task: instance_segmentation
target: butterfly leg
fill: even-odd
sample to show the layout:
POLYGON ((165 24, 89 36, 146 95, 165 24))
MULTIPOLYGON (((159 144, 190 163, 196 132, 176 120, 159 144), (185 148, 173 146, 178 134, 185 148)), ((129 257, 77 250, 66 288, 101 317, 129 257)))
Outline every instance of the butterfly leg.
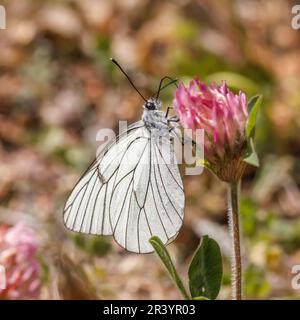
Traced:
POLYGON ((170 109, 173 109, 173 107, 167 107, 167 112, 166 110, 165 118, 167 118, 169 113, 170 109))
POLYGON ((172 117, 168 119, 167 118, 168 125, 172 122, 178 123, 179 122, 179 118, 176 116, 174 116, 172 117))

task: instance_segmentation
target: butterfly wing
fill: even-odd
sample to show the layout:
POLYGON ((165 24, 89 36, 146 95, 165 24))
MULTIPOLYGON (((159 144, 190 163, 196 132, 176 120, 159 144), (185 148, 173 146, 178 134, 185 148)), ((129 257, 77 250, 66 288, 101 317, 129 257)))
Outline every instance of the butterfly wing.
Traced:
POLYGON ((114 181, 113 177, 119 166, 122 160, 122 153, 124 154, 126 150, 131 149, 142 133, 138 131, 144 126, 142 120, 128 127, 128 132, 120 135, 116 140, 110 142, 97 157, 74 187, 65 205, 63 216, 65 226, 69 229, 75 231, 89 234, 108 235, 112 235, 112 227, 108 210, 108 206, 112 192, 113 183, 114 181))
POLYGON ((149 130, 139 121, 129 129, 127 136, 122 136, 111 144, 94 162, 76 185, 68 199, 64 211, 64 220, 66 227, 74 231, 91 234, 106 235, 113 235, 117 243, 129 251, 141 253, 153 252, 152 248, 148 241, 151 236, 155 235, 160 237, 165 245, 175 238, 182 224, 184 207, 184 197, 182 181, 176 160, 169 164, 170 157, 175 159, 173 149, 168 149, 166 153, 156 139, 151 139, 149 130))
POLYGON ((159 237, 165 245, 175 238, 183 222, 184 210, 184 195, 182 181, 174 153, 172 149, 162 147, 156 139, 149 139, 144 146, 144 151, 134 169, 123 181, 119 183, 112 194, 109 211, 112 218, 114 228, 113 233, 115 240, 123 247, 130 251, 140 253, 145 253, 152 252, 153 248, 149 243, 149 238, 155 235, 159 237), (126 192, 121 192, 121 190, 126 190, 126 192))

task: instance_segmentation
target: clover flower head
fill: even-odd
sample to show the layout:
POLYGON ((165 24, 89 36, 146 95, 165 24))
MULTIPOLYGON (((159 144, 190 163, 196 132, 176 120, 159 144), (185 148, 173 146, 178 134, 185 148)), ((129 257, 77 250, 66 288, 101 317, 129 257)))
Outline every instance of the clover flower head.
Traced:
POLYGON ((39 272, 40 270, 39 263, 36 256, 38 247, 35 233, 32 229, 20 223, 12 227, 5 225, 0 225, 0 264, 5 268, 6 278, 6 289, 0 289, 0 298, 9 299, 34 299, 38 297, 40 286, 39 272))
POLYGON ((242 160, 247 148, 246 127, 248 118, 246 94, 241 91, 236 94, 229 90, 225 81, 219 86, 214 83, 210 85, 206 85, 200 81, 197 76, 190 82, 188 88, 181 83, 176 91, 174 101, 174 110, 184 128, 194 129, 204 129, 205 133, 205 140, 204 145, 205 157, 211 168, 220 179, 229 182, 235 181, 239 180, 244 170, 246 165, 242 160))

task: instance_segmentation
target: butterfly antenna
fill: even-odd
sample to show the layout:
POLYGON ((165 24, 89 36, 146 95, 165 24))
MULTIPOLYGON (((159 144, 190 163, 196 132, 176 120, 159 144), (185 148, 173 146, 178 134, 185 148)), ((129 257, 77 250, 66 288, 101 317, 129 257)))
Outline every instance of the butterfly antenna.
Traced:
POLYGON ((172 84, 175 84, 177 88, 178 87, 176 83, 177 83, 178 79, 174 79, 168 76, 166 76, 161 79, 159 84, 159 88, 156 95, 156 99, 160 98, 159 97, 160 92, 165 88, 172 84), (164 86, 162 86, 163 82, 166 79, 172 80, 169 83, 164 86))
POLYGON ((121 71, 126 77, 132 86, 142 98, 146 103, 147 101, 143 95, 141 93, 136 87, 133 82, 128 75, 123 69, 120 65, 115 59, 111 58, 110 59, 121 71))

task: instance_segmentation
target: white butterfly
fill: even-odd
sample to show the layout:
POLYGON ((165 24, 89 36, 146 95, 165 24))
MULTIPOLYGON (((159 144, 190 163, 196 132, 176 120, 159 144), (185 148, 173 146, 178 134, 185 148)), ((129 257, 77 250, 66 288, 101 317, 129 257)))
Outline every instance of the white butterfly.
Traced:
POLYGON ((182 224, 184 215, 184 195, 182 181, 170 139, 173 137, 178 139, 177 125, 174 121, 174 117, 168 118, 167 113, 160 110, 161 102, 155 98, 145 100, 143 115, 141 120, 128 127, 128 131, 120 135, 106 147, 88 169, 73 189, 65 205, 64 212, 64 222, 66 227, 71 230, 88 234, 103 235, 112 235, 117 243, 129 251, 140 253, 152 252, 153 248, 148 241, 150 237, 156 235, 166 244, 174 240, 182 224))

